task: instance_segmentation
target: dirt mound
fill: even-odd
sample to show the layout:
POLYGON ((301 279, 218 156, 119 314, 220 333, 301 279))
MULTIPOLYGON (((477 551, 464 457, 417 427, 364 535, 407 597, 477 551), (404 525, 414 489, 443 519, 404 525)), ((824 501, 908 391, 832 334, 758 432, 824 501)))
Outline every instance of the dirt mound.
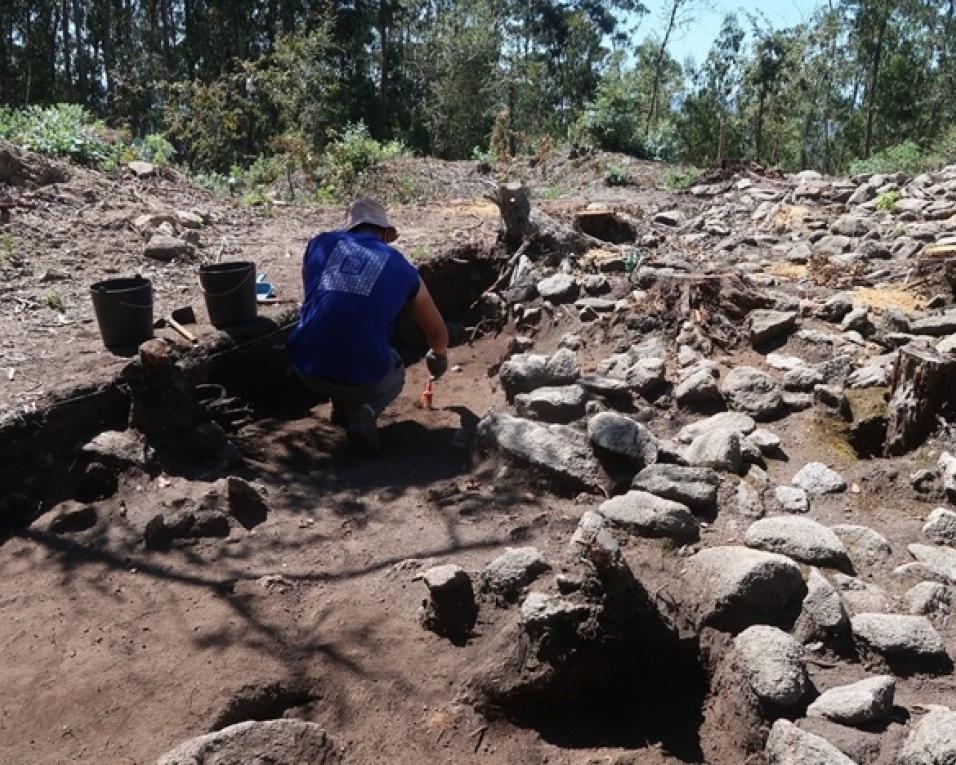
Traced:
POLYGON ((66 165, 49 160, 31 152, 26 151, 7 141, 0 140, 0 184, 6 184, 12 186, 34 188, 67 181, 70 176, 69 169, 66 165))

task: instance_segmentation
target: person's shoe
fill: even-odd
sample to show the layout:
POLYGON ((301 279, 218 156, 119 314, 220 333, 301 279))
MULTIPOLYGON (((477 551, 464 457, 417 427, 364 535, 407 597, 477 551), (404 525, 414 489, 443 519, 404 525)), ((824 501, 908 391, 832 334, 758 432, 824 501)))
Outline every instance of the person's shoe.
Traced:
POLYGON ((381 452, 381 444, 375 420, 376 416, 374 410, 367 404, 354 409, 346 428, 346 432, 349 442, 358 449, 364 452, 373 454, 381 452))

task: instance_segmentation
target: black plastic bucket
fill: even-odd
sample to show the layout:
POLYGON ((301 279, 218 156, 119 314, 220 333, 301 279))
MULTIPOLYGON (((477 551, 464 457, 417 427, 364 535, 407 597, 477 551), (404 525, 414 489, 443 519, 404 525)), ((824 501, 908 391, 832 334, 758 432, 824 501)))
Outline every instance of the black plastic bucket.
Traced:
POLYGON ((140 276, 135 277, 110 279, 91 284, 90 291, 94 309, 103 343, 108 348, 120 348, 137 346, 153 336, 153 295, 151 281, 140 276))
POLYGON ((200 266, 199 277, 210 321, 215 327, 225 327, 237 325, 255 320, 257 313, 255 278, 255 263, 242 261, 215 264, 200 266))

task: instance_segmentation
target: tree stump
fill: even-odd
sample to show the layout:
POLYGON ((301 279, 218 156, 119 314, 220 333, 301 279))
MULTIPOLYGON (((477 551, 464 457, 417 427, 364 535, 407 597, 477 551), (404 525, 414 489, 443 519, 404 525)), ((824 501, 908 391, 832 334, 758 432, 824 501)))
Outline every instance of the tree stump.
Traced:
POLYGON ((900 455, 920 445, 933 430, 938 415, 946 417, 956 411, 956 357, 945 356, 934 351, 902 347, 898 352, 891 381, 892 394, 887 411, 887 428, 884 450, 886 456, 900 455))
POLYGON ((744 320, 752 309, 771 307, 772 302, 767 295, 757 290, 752 283, 741 274, 727 273, 723 274, 667 274, 655 276, 644 301, 645 312, 650 315, 665 317, 672 325, 688 321, 705 333, 710 341, 722 348, 731 347, 747 334, 744 320))
POLYGON ((580 255, 592 249, 607 246, 599 240, 564 225, 531 204, 529 189, 519 184, 506 184, 497 187, 486 197, 498 206, 504 226, 502 238, 509 252, 514 252, 523 244, 527 243, 529 257, 540 256, 560 258, 568 254, 580 255))

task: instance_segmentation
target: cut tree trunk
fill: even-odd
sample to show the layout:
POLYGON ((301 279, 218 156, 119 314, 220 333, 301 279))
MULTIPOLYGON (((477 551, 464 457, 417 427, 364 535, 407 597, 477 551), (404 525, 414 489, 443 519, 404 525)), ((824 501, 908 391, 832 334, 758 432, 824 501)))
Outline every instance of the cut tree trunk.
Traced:
POLYGON ((892 395, 887 410, 888 419, 884 453, 888 456, 903 454, 920 445, 936 426, 938 416, 950 416, 956 408, 956 357, 945 356, 932 350, 902 348, 898 352, 891 382, 892 395))
POLYGON ((517 184, 506 184, 495 188, 488 196, 499 208, 504 227, 502 238, 509 252, 514 252, 524 244, 528 244, 527 250, 529 257, 550 257, 561 258, 570 254, 582 255, 589 250, 608 246, 599 240, 561 223, 532 205, 528 188, 517 184))

